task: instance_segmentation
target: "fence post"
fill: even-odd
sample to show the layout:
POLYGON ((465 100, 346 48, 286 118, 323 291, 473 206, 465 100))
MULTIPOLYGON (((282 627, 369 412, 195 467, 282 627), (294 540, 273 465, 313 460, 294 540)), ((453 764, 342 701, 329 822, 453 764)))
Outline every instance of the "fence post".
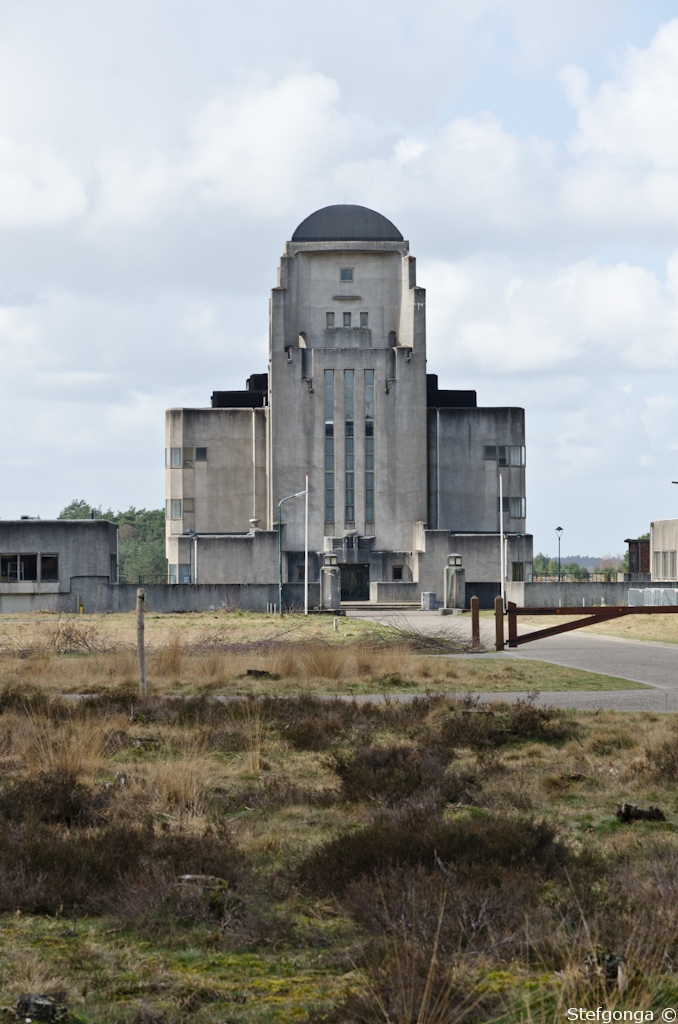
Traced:
POLYGON ((517 641, 517 623, 516 606, 515 602, 508 602, 508 644, 509 648, 514 648, 518 646, 517 641))
POLYGON ((504 651, 504 631, 503 614, 504 616, 503 600, 502 596, 497 596, 495 599, 495 615, 496 637, 496 651, 504 651))
POLYGON ((139 689, 142 696, 146 695, 147 691, 144 627, 144 616, 145 596, 143 588, 138 588, 137 592, 136 615, 137 641, 138 664, 139 676, 139 689))
POLYGON ((477 596, 473 596, 470 601, 472 629, 472 647, 476 648, 480 646, 480 635, 479 612, 479 600, 477 596))

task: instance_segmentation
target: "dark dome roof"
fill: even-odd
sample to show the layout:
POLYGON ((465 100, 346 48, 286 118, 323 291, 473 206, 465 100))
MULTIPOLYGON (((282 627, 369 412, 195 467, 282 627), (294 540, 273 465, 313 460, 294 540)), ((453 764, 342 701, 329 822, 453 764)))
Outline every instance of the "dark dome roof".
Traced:
POLYGON ((313 241, 403 241, 403 236, 387 218, 377 212, 362 206, 341 204, 325 207, 313 213, 298 226, 292 237, 292 241, 304 242, 313 241))

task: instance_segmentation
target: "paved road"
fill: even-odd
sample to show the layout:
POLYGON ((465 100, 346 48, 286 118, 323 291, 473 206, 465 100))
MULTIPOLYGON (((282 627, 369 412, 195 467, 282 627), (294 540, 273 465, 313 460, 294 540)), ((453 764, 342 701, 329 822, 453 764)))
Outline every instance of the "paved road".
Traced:
MULTIPOLYGON (((543 661, 643 683, 653 690, 547 692, 540 695, 539 703, 574 708, 606 708, 620 710, 678 711, 678 645, 648 641, 639 641, 598 636, 581 630, 533 642, 502 654, 461 656, 471 658, 495 656, 503 660, 526 659, 543 661)), ((404 625, 431 633, 443 632, 452 636, 470 636, 470 616, 439 616, 435 613, 417 612, 374 612, 350 611, 351 616, 394 625, 404 625)), ((488 647, 492 645, 494 634, 494 620, 481 619, 481 639, 488 647)), ((514 699, 525 694, 483 694, 481 699, 514 699)))

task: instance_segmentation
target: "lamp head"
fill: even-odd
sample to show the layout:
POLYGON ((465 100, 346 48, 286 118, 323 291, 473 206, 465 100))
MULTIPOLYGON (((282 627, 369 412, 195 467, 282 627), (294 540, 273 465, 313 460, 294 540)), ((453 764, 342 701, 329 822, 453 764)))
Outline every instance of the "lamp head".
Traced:
POLYGON ((560 535, 563 531, 563 528, 559 526, 559 527, 556 528, 556 532, 560 535))

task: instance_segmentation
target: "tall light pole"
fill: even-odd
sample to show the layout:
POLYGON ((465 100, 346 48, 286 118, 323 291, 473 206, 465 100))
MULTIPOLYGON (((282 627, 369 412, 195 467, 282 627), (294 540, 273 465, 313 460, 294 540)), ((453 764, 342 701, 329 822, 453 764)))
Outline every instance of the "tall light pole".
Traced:
POLYGON ((499 477, 499 517, 500 539, 500 593, 503 605, 504 603, 504 565, 505 561, 504 554, 503 510, 503 476, 500 472, 499 477))
MULTIPOLYGON (((306 495, 308 490, 303 490, 280 500, 278 507, 279 560, 279 612, 282 617, 283 613, 283 593, 282 570, 282 545, 281 522, 281 507, 283 503, 299 496, 306 495)), ((306 546, 308 542, 306 537, 306 546)))
POLYGON ((557 527, 556 531, 558 539, 558 582, 561 583, 561 535, 563 531, 563 527, 557 527))
POLYGON ((518 582, 522 581, 521 576, 520 549, 520 542, 521 534, 519 530, 516 534, 517 542, 517 553, 518 563, 517 561, 518 569, 518 582))
POLYGON ((194 564, 193 581, 194 585, 198 583, 198 567, 197 563, 198 551, 197 545, 198 537, 197 533, 191 529, 187 529, 187 535, 192 538, 194 547, 194 564))

